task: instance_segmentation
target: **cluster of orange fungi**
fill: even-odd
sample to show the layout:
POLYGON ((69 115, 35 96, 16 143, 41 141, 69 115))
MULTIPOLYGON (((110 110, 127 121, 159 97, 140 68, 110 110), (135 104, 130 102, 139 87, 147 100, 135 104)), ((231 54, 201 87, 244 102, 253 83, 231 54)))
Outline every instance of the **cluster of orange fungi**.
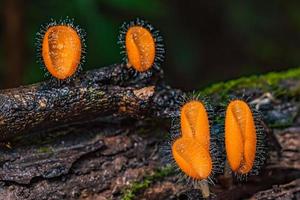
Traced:
POLYGON ((175 160, 181 170, 187 175, 195 179, 200 180, 208 178, 211 173, 212 169, 212 161, 210 153, 210 130, 208 116, 204 105, 199 101, 190 101, 183 106, 181 110, 180 120, 181 128, 181 137, 177 139, 172 145, 172 153, 175 160))
MULTIPOLYGON (((213 162, 210 150, 211 142, 210 144, 211 135, 208 114, 204 104, 201 101, 193 100, 186 103, 182 106, 180 115, 181 137, 177 138, 172 144, 171 149, 173 157, 179 168, 183 173, 195 180, 207 180, 213 172, 213 162)), ((257 137, 257 133, 252 112, 247 103, 241 100, 235 100, 230 102, 226 110, 225 125, 225 145, 227 161, 232 171, 238 174, 248 174, 253 167, 256 154, 257 137)), ((62 80, 68 79, 74 75, 80 64, 82 53, 82 40, 79 33, 73 25, 63 24, 49 26, 43 36, 41 53, 45 65, 50 74, 56 78, 62 80)), ((144 26, 139 19, 138 22, 131 22, 121 34, 122 43, 126 53, 126 65, 133 68, 139 72, 145 72, 155 65, 156 60, 164 50, 158 48, 157 41, 149 25, 144 26)))
MULTIPOLYGON (((82 40, 76 28, 71 24, 61 23, 63 24, 53 25, 48 27, 43 36, 41 52, 44 64, 49 73, 56 78, 60 80, 64 80, 73 76, 78 69, 80 64, 82 53, 82 40)), ((150 69, 155 63, 155 59, 157 55, 156 45, 156 41, 154 36, 149 29, 139 24, 134 24, 128 27, 124 40, 127 58, 127 66, 132 67, 139 72, 144 72, 150 69)))
MULTIPOLYGON (((212 173, 213 163, 210 151, 210 129, 208 115, 205 107, 203 103, 197 100, 193 100, 186 103, 182 106, 180 114, 181 136, 174 141, 171 148, 173 157, 176 163, 181 170, 185 174, 195 180, 206 180, 212 173)), ((238 174, 246 174, 250 172, 253 167, 256 153, 257 135, 253 116, 252 112, 247 103, 241 100, 235 100, 230 102, 226 110, 225 127, 225 145, 227 160, 232 171, 238 174)))

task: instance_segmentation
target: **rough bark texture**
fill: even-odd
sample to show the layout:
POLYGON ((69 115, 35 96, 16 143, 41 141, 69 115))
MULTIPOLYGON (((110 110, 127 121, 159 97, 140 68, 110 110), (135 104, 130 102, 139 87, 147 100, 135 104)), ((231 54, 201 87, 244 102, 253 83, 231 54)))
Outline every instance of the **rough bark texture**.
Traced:
MULTIPOLYGON (((48 107, 47 111, 48 119, 43 118, 29 128, 35 129, 26 134, 17 134, 17 129, 8 133, 18 136, 10 139, 10 148, 5 147, 1 148, 0 159, 0 199, 86 199, 90 200, 123 199, 199 199, 199 191, 191 189, 188 185, 177 183, 177 174, 164 168, 159 150, 167 138, 170 121, 166 119, 176 110, 180 91, 169 88, 161 83, 161 74, 147 74, 147 76, 136 74, 130 78, 126 76, 130 71, 119 66, 111 67, 85 73, 82 77, 89 77, 89 80, 79 79, 77 84, 60 85, 53 88, 43 87, 43 93, 48 90, 49 94, 43 97, 53 101, 63 97, 62 88, 67 88, 72 93, 80 92, 75 88, 94 88, 98 91, 103 91, 112 98, 117 95, 117 100, 107 101, 107 97, 101 95, 97 98, 70 98, 65 98, 66 105, 47 102, 55 107, 48 107), (160 89, 155 90, 151 97, 141 100, 134 94, 134 90, 139 90, 153 86, 160 89), (106 112, 99 118, 81 123, 86 117, 101 113, 103 108, 106 112), (126 105, 126 109, 120 109, 120 101, 126 105), (115 69, 117 75, 109 78, 115 69), (86 109, 77 109, 77 106, 86 106, 86 109), (50 108, 61 113, 56 115, 50 108), (56 93, 55 97, 50 97, 51 92, 56 93), (123 101, 121 97, 127 98, 131 101, 123 101), (55 122, 54 118, 59 118, 61 122, 55 122), (102 101, 110 103, 102 106, 102 101), (76 112, 82 113, 79 117, 76 112)), ((249 177, 247 182, 234 182, 230 185, 224 184, 219 176, 215 186, 210 187, 216 199, 241 199, 245 198, 260 199, 299 199, 300 191, 299 187, 300 171, 300 100, 299 93, 300 79, 291 79, 279 82, 273 89, 283 89, 287 94, 293 90, 293 96, 289 95, 279 95, 273 98, 266 96, 260 98, 264 93, 274 91, 249 88, 245 90, 236 90, 232 87, 233 94, 247 93, 251 100, 262 111, 266 124, 271 128, 268 132, 270 155, 264 168, 259 176, 249 177)), ((7 117, 4 112, 5 106, 20 105, 20 102, 8 103, 15 99, 16 94, 23 96, 32 95, 36 97, 37 85, 2 91, 1 96, 2 100, 1 117, 7 117), (23 91, 20 95, 17 91, 23 91)), ((35 104, 29 111, 21 110, 14 110, 10 116, 19 116, 25 119, 34 119, 35 114, 40 112, 35 104)), ((5 134, 6 127, 24 127, 18 124, 12 125, 6 121, 2 121, 1 134, 5 134)), ((213 98, 213 105, 218 106, 221 100, 220 94, 211 94, 213 98)), ((216 113, 221 112, 222 108, 216 107, 216 113)), ((2 137, 5 142, 7 137, 2 137)), ((13 120, 9 117, 4 119, 13 120)))
POLYGON ((115 65, 109 67, 87 72, 82 74, 75 79, 64 82, 49 81, 19 88, 4 90, 0 92, 0 140, 4 140, 8 139, 16 134, 21 134, 25 132, 31 132, 45 128, 49 128, 67 124, 86 121, 100 117, 111 115, 126 115, 141 119, 145 117, 165 117, 171 114, 171 111, 176 109, 176 101, 181 93, 179 90, 174 90, 162 83, 162 72, 158 71, 151 71, 147 73, 137 73, 132 70, 120 65, 115 65))

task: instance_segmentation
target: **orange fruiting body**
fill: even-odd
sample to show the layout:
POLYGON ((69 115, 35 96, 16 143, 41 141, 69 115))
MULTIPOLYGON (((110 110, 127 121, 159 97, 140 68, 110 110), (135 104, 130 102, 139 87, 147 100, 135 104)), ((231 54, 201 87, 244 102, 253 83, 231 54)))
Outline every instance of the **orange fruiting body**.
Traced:
POLYGON ((204 106, 200 101, 192 100, 184 105, 181 110, 181 116, 180 114, 181 122, 181 137, 176 140, 172 145, 172 151, 173 157, 177 164, 180 169, 187 175, 194 179, 200 180, 207 179, 211 175, 212 171, 212 161, 210 153, 210 133, 208 115, 204 106))
POLYGON ((126 40, 125 42, 128 59, 129 65, 132 65, 137 71, 142 72, 146 71, 152 67, 153 63, 154 63, 156 50, 155 49, 155 42, 153 37, 149 31, 145 28, 140 26, 134 26, 129 28, 126 34, 126 40))
POLYGON ((233 171, 240 174, 246 174, 250 172, 253 167, 256 153, 256 146, 257 142, 255 122, 253 116, 252 112, 249 106, 244 101, 240 100, 233 100, 228 106, 226 111, 225 128, 225 143, 227 159, 230 166, 233 171))
POLYGON ((121 53, 123 56, 123 60, 127 67, 132 68, 138 72, 147 73, 151 70, 160 70, 159 65, 163 60, 165 51, 164 46, 162 42, 162 38, 159 33, 152 25, 145 21, 140 19, 136 19, 129 22, 124 22, 120 29, 119 41, 118 42, 121 46, 121 53))
POLYGON ((210 129, 209 124, 208 115, 204 106, 201 102, 193 100, 185 104, 181 109, 181 113, 180 117, 181 127, 182 137, 186 137, 195 138, 205 149, 209 149, 210 135, 210 129))
POLYGON ((209 151, 206 149, 196 140, 192 138, 186 138, 182 137, 178 139, 177 139, 172 146, 172 153, 175 160, 181 170, 187 175, 195 179, 200 179, 200 180, 208 178, 211 173, 212 169, 212 162, 209 151))
POLYGON ((72 27, 67 25, 56 25, 48 28, 43 38, 42 45, 42 57, 45 65, 50 74, 57 78, 62 80, 66 79, 70 77, 75 73, 79 66, 81 58, 82 48, 81 39, 79 35, 76 30, 72 27))

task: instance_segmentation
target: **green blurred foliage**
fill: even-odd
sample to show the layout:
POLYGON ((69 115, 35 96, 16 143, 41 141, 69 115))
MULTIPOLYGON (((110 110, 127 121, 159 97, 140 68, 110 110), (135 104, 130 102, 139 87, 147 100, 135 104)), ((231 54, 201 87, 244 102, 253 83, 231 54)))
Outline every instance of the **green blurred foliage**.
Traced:
MULTIPOLYGON (((43 70, 41 70, 36 61, 35 38, 42 24, 48 23, 51 19, 58 20, 67 17, 74 18, 74 22, 87 32, 87 52, 84 70, 90 69, 121 62, 120 49, 117 43, 119 27, 122 23, 139 17, 145 19, 158 28, 164 38, 167 52, 165 61, 162 66, 165 71, 167 81, 173 86, 185 89, 195 89, 218 81, 231 79, 243 75, 257 74, 269 71, 285 69, 289 67, 299 66, 300 60, 300 43, 299 39, 300 31, 300 2, 292 2, 276 0, 271 2, 254 0, 236 1, 152 0, 68 0, 60 1, 50 0, 46 1, 34 0, 27 0, 24 9, 25 14, 24 21, 26 29, 26 60, 24 60, 24 84, 33 83, 45 79, 43 70)), ((5 68, 5 57, 3 53, 4 49, 0 47, 0 73, 1 77, 5 68)), ((2 26, 0 30, 6 29, 2 26)))
POLYGON ((76 0, 54 1, 41 1, 35 0, 30 3, 28 7, 26 19, 27 27, 27 45, 30 50, 29 61, 24 76, 24 81, 26 84, 42 80, 44 72, 37 67, 35 52, 35 42, 36 32, 40 31, 40 26, 48 22, 52 19, 57 20, 63 19, 67 17, 74 18, 74 23, 86 31, 86 38, 87 52, 84 67, 85 70, 95 68, 120 62, 120 48, 117 43, 119 28, 125 19, 133 19, 138 16, 158 16, 162 14, 162 12, 156 12, 163 9, 163 4, 158 0, 147 0, 143 1, 129 0, 76 0), (119 18, 118 13, 125 16, 119 18), (104 12, 100 12, 102 8, 104 12))

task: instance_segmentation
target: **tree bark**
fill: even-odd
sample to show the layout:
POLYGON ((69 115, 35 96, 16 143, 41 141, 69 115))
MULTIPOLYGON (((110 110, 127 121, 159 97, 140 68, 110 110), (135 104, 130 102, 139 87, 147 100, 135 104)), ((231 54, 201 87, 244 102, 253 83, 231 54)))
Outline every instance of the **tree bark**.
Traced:
POLYGON ((22 87, 0 91, 0 141, 6 140, 18 134, 38 131, 41 129, 47 129, 71 123, 81 123, 101 117, 110 115, 131 116, 140 119, 147 117, 168 117, 176 110, 178 103, 177 101, 182 93, 178 90, 172 89, 162 82, 162 72, 152 71, 144 74, 135 72, 131 69, 127 69, 121 65, 115 65, 83 73, 72 80, 61 82, 53 80, 22 87))
MULTIPOLYGON (((177 182, 178 174, 173 171, 167 174, 156 171, 163 168, 161 148, 168 139, 170 119, 178 109, 182 93, 165 85, 160 72, 141 74, 137 74, 119 65, 109 67, 84 73, 71 82, 58 84, 46 82, 19 88, 1 91, 1 121, 5 116, 4 108, 16 118, 26 120, 30 119, 25 126, 25 122, 14 123, 13 118, 5 118, 1 125, 2 135, 8 131, 10 135, 1 137, 3 142, 10 141, 10 148, 2 147, 0 151, 0 199, 86 199, 90 200, 115 199, 188 199, 199 199, 200 192, 192 189, 190 185, 177 182), (44 110, 37 109, 42 105, 28 102, 40 102, 42 98, 47 99, 44 110), (17 128, 10 132, 8 127, 25 127, 24 131, 17 132, 17 128), (48 118, 38 117, 46 114, 48 118)), ((297 89, 300 85, 300 79, 291 78, 280 82, 266 91, 260 88, 231 89, 230 94, 246 94, 253 97, 249 100, 259 107, 269 128, 268 134, 269 142, 269 157, 260 175, 250 177, 244 182, 233 182, 230 186, 222 184, 221 177, 217 178, 216 184, 210 188, 216 199, 241 199, 245 198, 260 199, 299 199, 300 159, 300 97, 297 89), (280 95, 270 98, 265 93, 277 89, 283 90, 285 95, 280 95)), ((219 105, 221 100, 220 93, 213 93, 211 97, 217 115, 223 112, 219 105)))

